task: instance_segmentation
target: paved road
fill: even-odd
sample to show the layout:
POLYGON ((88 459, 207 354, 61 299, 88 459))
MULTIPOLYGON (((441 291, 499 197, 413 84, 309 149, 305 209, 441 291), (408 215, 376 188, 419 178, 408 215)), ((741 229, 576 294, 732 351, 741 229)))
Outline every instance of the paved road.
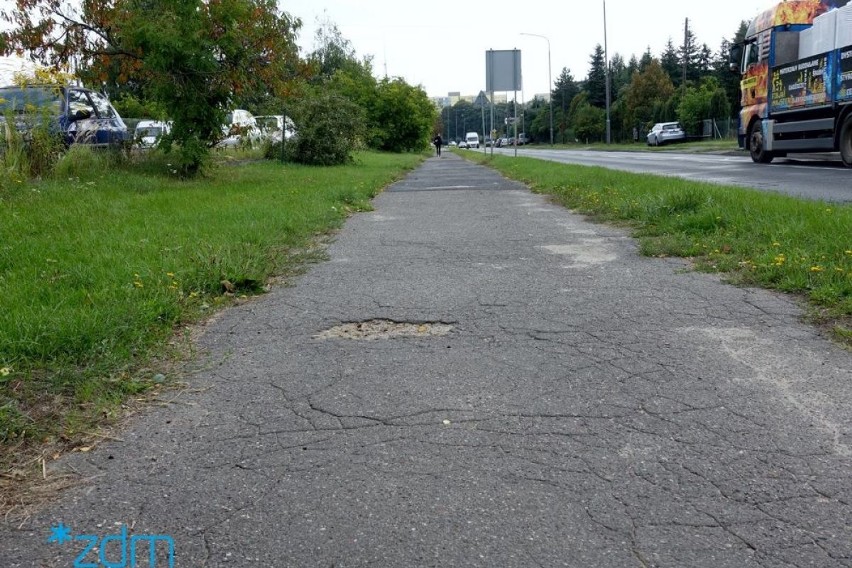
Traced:
POLYGON ((431 160, 375 200, 375 211, 353 216, 329 249, 330 260, 314 266, 294 284, 229 311, 208 325, 201 341, 208 364, 188 379, 191 389, 166 408, 155 408, 95 451, 66 458, 58 468, 76 471, 87 480, 46 511, 0 530, 0 567, 70 566, 82 543, 46 543, 60 521, 74 535, 118 535, 106 548, 106 559, 119 566, 122 526, 136 536, 159 534, 174 537, 178 567, 382 566, 585 567, 852 567, 852 356, 798 322, 798 307, 779 295, 721 284, 715 276, 685 272, 683 262, 639 257, 634 242, 619 230, 592 224, 484 168, 448 156, 431 160))
MULTIPOLYGON (((839 160, 830 160, 803 155, 792 155, 786 159, 779 158, 769 165, 754 164, 749 157, 703 153, 699 154, 670 152, 615 152, 552 150, 535 146, 518 149, 518 154, 553 161, 611 168, 639 173, 650 173, 779 192, 794 196, 836 202, 852 202, 852 170, 845 168, 839 160)), ((514 155, 514 149, 500 149, 494 151, 510 155, 514 155)))

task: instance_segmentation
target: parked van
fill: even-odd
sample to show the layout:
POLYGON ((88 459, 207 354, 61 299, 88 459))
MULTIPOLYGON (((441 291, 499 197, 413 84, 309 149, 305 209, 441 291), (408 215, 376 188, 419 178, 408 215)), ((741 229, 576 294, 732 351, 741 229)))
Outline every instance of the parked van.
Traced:
POLYGON ((474 132, 468 132, 465 139, 469 148, 474 148, 474 147, 478 149, 480 147, 480 143, 478 133, 474 132))
POLYGON ((163 136, 170 133, 171 123, 151 120, 142 120, 136 125, 134 137, 134 142, 139 148, 148 149, 155 147, 163 136))

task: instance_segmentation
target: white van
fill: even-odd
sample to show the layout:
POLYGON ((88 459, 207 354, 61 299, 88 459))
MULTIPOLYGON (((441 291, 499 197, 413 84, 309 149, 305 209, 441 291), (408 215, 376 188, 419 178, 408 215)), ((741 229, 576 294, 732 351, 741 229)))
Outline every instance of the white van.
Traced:
POLYGON ((150 120, 142 120, 137 123, 134 135, 134 142, 139 148, 148 149, 155 147, 163 136, 170 133, 171 126, 171 122, 165 122, 150 120))
POLYGON ((474 147, 478 149, 480 147, 480 143, 478 133, 474 132, 468 132, 465 139, 469 148, 474 148, 474 147))

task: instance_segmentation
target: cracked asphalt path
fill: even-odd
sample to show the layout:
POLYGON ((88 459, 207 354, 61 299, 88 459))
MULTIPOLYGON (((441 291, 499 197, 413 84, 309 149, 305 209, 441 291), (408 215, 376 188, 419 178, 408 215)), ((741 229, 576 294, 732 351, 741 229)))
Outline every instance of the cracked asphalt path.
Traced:
POLYGON ((643 258, 623 231, 591 223, 489 170, 447 155, 432 159, 375 199, 375 212, 354 215, 329 248, 330 260, 313 267, 294 284, 226 312, 208 326, 201 342, 210 365, 189 379, 192 389, 167 408, 153 408, 118 435, 122 438, 60 462, 89 480, 20 527, 5 525, 0 533, 0 566, 71 566, 79 546, 46 544, 50 527, 62 521, 76 533, 115 535, 124 524, 134 533, 172 535, 179 567, 381 566, 586 567, 851 567, 852 559, 852 356, 798 322, 799 309, 787 298, 768 292, 725 285, 716 276, 687 272, 683 261, 643 258), (339 324, 371 320, 441 324, 445 334, 412 334, 367 341, 321 335, 339 324))

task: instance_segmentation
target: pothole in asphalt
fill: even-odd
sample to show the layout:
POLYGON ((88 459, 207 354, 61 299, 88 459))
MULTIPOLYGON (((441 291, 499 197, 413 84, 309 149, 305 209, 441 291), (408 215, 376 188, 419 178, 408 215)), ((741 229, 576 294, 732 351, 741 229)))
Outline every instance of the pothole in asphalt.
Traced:
POLYGON ((408 337, 437 337, 444 336, 454 329, 453 325, 441 322, 399 322, 381 319, 374 319, 365 321, 344 323, 321 332, 313 337, 317 339, 383 340, 408 337))

